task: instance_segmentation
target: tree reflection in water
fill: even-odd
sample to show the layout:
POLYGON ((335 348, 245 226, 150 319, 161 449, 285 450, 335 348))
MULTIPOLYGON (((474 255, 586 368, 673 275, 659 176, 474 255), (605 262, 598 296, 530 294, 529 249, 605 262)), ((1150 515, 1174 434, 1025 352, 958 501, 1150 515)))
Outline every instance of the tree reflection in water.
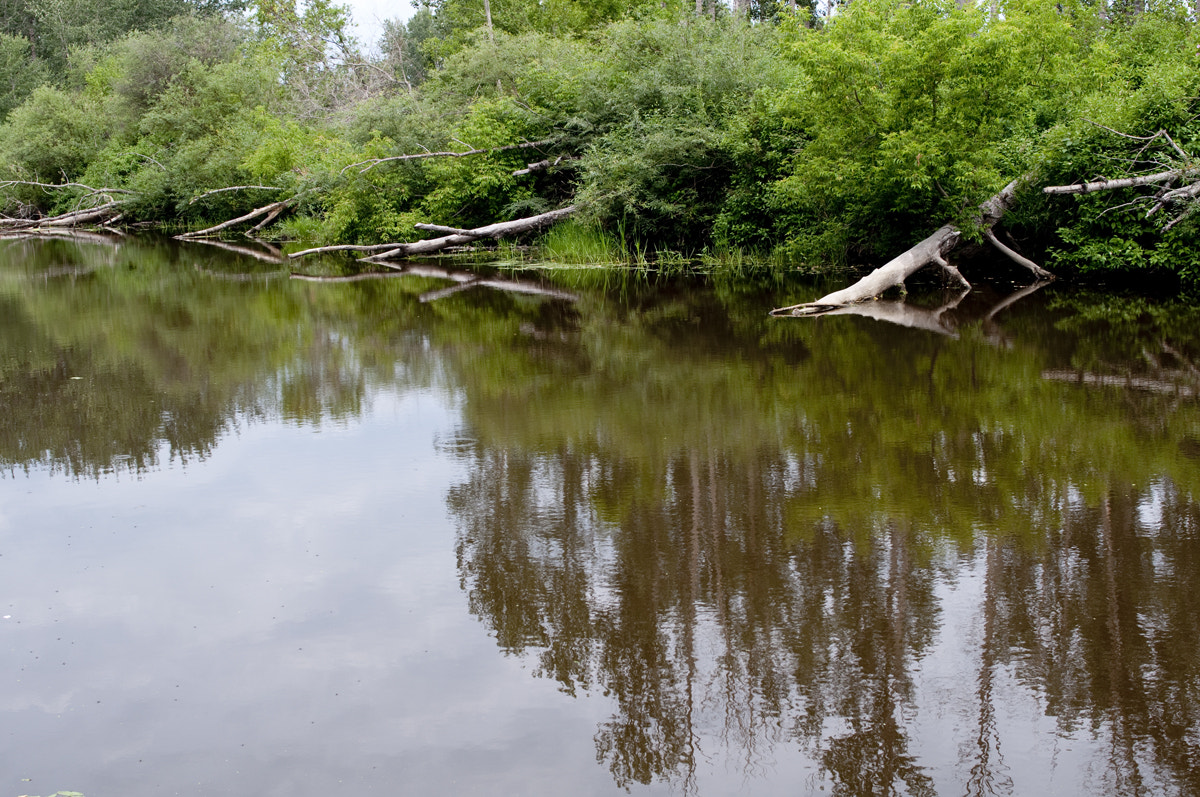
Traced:
POLYGON ((762 317, 769 300, 738 285, 621 290, 566 283, 579 301, 467 292, 421 303, 445 281, 417 276, 339 284, 257 284, 217 278, 228 256, 187 251, 196 268, 180 269, 176 247, 120 247, 34 246, 0 276, 0 463, 7 469, 46 467, 78 477, 153 467, 158 457, 203 458, 229 429, 262 416, 314 424, 355 417, 379 388, 445 386, 461 405, 464 443, 444 450, 465 463, 467 475, 447 496, 458 529, 458 571, 471 608, 509 653, 529 658, 566 693, 604 692, 616 709, 595 731, 596 755, 621 787, 663 779, 693 791, 706 767, 727 763, 755 779, 787 751, 802 751, 818 785, 840 794, 1014 793, 1024 778, 1054 775, 1054 739, 1068 739, 1095 755, 1067 787, 1114 793, 1199 793, 1200 593, 1188 586, 1200 566, 1200 414, 1194 358, 1200 353, 1200 313, 1183 305, 1043 292, 1015 304, 976 290, 925 313, 889 307, 889 316, 921 321, 906 329, 857 317, 786 322, 762 317), (1013 720, 1016 701, 1033 702, 1056 727, 1041 737, 1013 720), (956 645, 971 650, 944 690, 926 674, 956 645), (928 737, 933 726, 956 745, 948 759, 928 737))
MULTIPOLYGON (((1178 441, 1198 421, 1193 405, 1155 396, 1053 385, 1039 376, 1047 354, 1016 357, 996 349, 988 339, 1022 347, 1022 329, 998 332, 994 316, 952 348, 923 338, 899 370, 840 364, 847 343, 823 330, 805 332, 812 356, 798 370, 787 407, 742 396, 739 386, 696 372, 676 391, 651 372, 606 378, 555 393, 536 377, 466 392, 470 473, 447 499, 459 523, 458 561, 470 605, 509 653, 537 658, 539 675, 557 680, 566 693, 595 689, 611 696, 617 709, 595 732, 597 755, 622 787, 664 779, 692 792, 702 764, 726 759, 754 778, 785 746, 802 749, 819 772, 813 777, 836 794, 1007 794, 1018 788, 1004 745, 1043 746, 1035 769, 1053 773, 1052 748, 1013 725, 1006 702, 1019 693, 1033 697, 1065 738, 1091 735, 1104 760, 1094 762, 1099 793, 1200 793, 1195 696, 1200 633, 1195 591, 1177 589, 1200 553, 1195 496, 1197 470, 1178 441), (940 707, 913 681, 943 634, 946 589, 975 573, 980 577, 973 670, 956 673, 954 704, 940 707), (919 714, 945 710, 972 717, 957 733, 958 764, 922 760, 928 742, 913 736, 919 714), (736 412, 760 412, 772 422, 750 430, 736 412), (680 421, 703 413, 717 422, 692 426, 680 421)), ((621 355, 584 343, 574 359, 614 363, 621 355)), ((1077 341, 1070 355, 1088 368, 1113 365, 1077 341)), ((888 348, 884 333, 864 347, 888 348)))

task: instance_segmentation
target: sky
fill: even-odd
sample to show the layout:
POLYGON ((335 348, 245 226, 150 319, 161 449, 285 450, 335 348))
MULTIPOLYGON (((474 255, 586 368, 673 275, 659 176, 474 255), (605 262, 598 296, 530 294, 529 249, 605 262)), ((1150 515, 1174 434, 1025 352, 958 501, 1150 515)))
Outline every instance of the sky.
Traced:
POLYGON ((370 48, 376 45, 383 29, 383 21, 387 19, 407 19, 415 11, 410 0, 341 0, 342 3, 350 8, 356 27, 356 34, 363 44, 370 48))

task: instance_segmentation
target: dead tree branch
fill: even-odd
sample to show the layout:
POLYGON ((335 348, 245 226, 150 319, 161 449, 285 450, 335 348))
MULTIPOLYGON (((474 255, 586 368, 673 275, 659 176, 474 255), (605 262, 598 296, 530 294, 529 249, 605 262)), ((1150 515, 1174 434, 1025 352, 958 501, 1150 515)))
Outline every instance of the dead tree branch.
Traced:
POLYGON ((184 233, 174 237, 184 240, 208 236, 262 216, 268 216, 272 219, 289 206, 295 203, 297 197, 292 197, 287 199, 272 203, 255 209, 249 213, 214 226, 200 230, 184 233))
POLYGON ((511 221, 498 223, 469 230, 461 230, 439 238, 429 239, 412 243, 398 244, 393 249, 363 259, 368 262, 381 262, 389 259, 436 252, 449 247, 465 244, 485 238, 496 238, 535 230, 554 223, 573 214, 577 208, 573 205, 565 208, 511 221))
POLYGON ((89 195, 108 194, 122 194, 131 195, 137 193, 131 190, 110 188, 97 188, 80 183, 71 182, 54 184, 50 184, 32 181, 9 180, 0 182, 0 188, 6 188, 19 185, 35 187, 51 190, 58 190, 72 188, 78 188, 85 189, 89 195))
POLYGON ((416 160, 439 157, 449 157, 458 158, 476 155, 540 147, 552 144, 554 140, 543 140, 483 149, 471 148, 466 151, 458 152, 450 151, 430 152, 392 156, 384 158, 370 159, 347 165, 341 170, 341 174, 355 167, 364 166, 358 173, 363 174, 376 166, 387 162, 416 160))
POLYGON ((578 159, 565 156, 559 156, 552 161, 548 159, 532 163, 527 164, 526 168, 512 172, 512 176, 520 176, 547 170, 555 167, 564 162, 569 163, 578 159))
POLYGON ((1177 169, 1132 177, 1107 180, 1101 180, 1080 184, 1049 186, 1042 188, 1044 194, 1082 194, 1163 183, 1169 180, 1175 180, 1200 175, 1200 166, 1186 169, 1177 169))
POLYGON ((397 243, 367 246, 338 245, 314 248, 291 254, 293 259, 306 255, 345 251, 380 252, 375 255, 363 258, 364 262, 379 263, 389 259, 436 252, 485 238, 496 238, 535 230, 553 223, 574 213, 577 206, 569 207, 507 222, 502 222, 473 229, 465 229, 423 224, 414 225, 420 229, 449 233, 442 237, 407 243, 397 243))
MULTIPOLYGON (((805 316, 826 314, 838 308, 873 299, 895 286, 903 287, 906 279, 916 272, 931 264, 938 265, 959 284, 969 289, 970 285, 957 269, 946 260, 946 256, 958 245, 962 234, 958 227, 948 223, 908 250, 845 289, 833 292, 812 302, 803 303, 773 310, 771 316, 805 316)), ((1019 186, 1024 182, 1023 178, 1013 181, 979 207, 975 222, 984 230, 989 232, 1013 203, 1019 186)), ((1022 265, 1029 266, 1040 279, 1050 273, 1022 257, 1022 265)), ((1006 247, 1000 246, 1006 254, 1015 255, 1006 247)))
POLYGON ((209 190, 195 196, 187 203, 190 205, 200 200, 216 194, 227 192, 247 190, 269 190, 274 191, 285 190, 281 187, 273 186, 251 185, 244 185, 240 186, 233 186, 209 190))

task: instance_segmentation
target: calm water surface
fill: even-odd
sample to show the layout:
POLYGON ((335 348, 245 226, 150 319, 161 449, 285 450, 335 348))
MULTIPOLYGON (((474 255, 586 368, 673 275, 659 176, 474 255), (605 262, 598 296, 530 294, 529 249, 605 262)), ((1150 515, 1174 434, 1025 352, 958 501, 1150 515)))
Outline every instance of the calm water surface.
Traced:
POLYGON ((1200 794, 1200 503, 1200 314, 1187 306, 1048 288, 1005 305, 1002 290, 978 291, 944 313, 905 311, 910 328, 860 317, 770 320, 765 309, 817 293, 803 284, 753 291, 729 285, 651 285, 580 270, 543 273, 540 293, 452 282, 429 270, 384 279, 315 282, 290 279, 278 266, 200 245, 0 242, 0 703, 0 797, 73 790, 100 795, 622 794, 1200 794))

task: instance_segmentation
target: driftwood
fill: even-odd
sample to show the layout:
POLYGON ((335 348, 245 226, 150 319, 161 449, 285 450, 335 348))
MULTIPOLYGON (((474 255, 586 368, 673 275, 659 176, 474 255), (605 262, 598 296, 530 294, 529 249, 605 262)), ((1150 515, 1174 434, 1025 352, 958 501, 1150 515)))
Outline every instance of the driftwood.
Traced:
POLYGON ((34 219, 0 219, 0 231, 18 231, 30 233, 58 228, 69 228, 90 225, 100 225, 110 223, 121 216, 121 201, 110 201, 98 206, 72 211, 57 216, 34 219))
POLYGON ((321 254, 340 251, 372 251, 380 253, 361 259, 365 262, 382 263, 389 259, 428 254, 487 238, 496 238, 535 230, 553 223, 577 211, 574 205, 565 208, 515 220, 472 229, 463 229, 438 225, 416 224, 416 228, 448 233, 441 237, 409 243, 393 243, 366 247, 362 246, 339 245, 309 249, 291 254, 292 258, 313 254, 321 254))
MULTIPOLYGON (((208 236, 263 216, 267 216, 268 220, 272 220, 284 210, 296 202, 297 197, 290 198, 276 202, 257 208, 242 216, 205 229, 184 233, 174 237, 184 240, 208 236)), ((253 229, 259 229, 261 225, 253 229)))
MULTIPOLYGON (((903 288, 906 278, 929 265, 938 265, 963 288, 970 289, 970 284, 945 257, 960 243, 962 233, 956 225, 947 224, 902 254, 875 270, 847 288, 826 295, 816 300, 773 310, 771 316, 809 316, 826 314, 839 308, 874 299, 891 288, 898 286, 903 288)), ((1053 279, 1049 272, 1000 243, 990 231, 1014 202, 1019 187, 1025 180, 1013 181, 979 207, 975 220, 978 226, 985 231, 985 237, 1015 262, 1031 270, 1039 280, 1053 279)))

